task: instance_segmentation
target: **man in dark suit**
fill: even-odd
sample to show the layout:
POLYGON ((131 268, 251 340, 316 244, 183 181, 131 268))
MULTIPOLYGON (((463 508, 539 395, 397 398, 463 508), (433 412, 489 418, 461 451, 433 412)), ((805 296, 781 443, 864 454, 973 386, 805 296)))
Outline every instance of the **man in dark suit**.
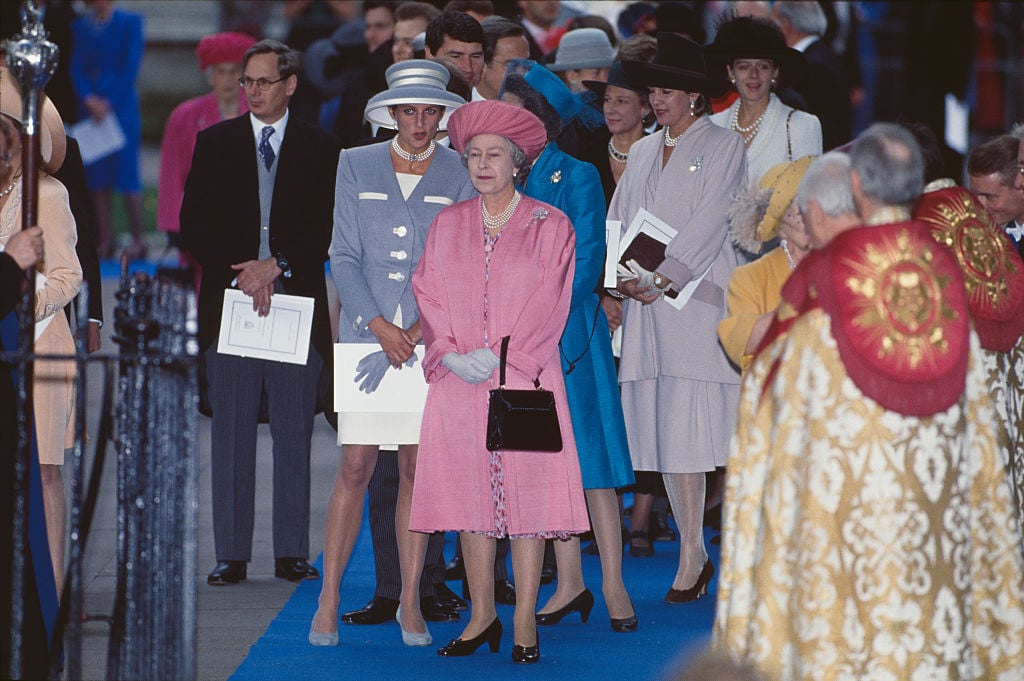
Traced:
POLYGON ((1018 163, 1020 140, 1012 135, 1001 135, 970 149, 967 159, 967 169, 970 189, 977 195, 980 202, 996 223, 1002 226, 1020 253, 1024 242, 1024 191, 1015 187, 1015 181, 1020 185, 1023 181, 1018 163))
POLYGON ((276 576, 294 581, 320 578, 309 562, 309 467, 310 445, 321 371, 330 371, 330 332, 324 268, 332 232, 334 183, 339 147, 336 138, 289 115, 289 101, 298 84, 299 54, 276 40, 262 40, 251 47, 244 56, 243 85, 250 113, 209 127, 198 136, 181 208, 181 234, 184 246, 203 267, 199 299, 199 340, 207 370, 212 418, 212 480, 215 547, 218 563, 207 579, 210 585, 234 584, 245 579, 252 546, 256 436, 261 392, 266 395, 274 458, 273 534, 276 576), (217 353, 217 342, 225 289, 234 286, 253 299, 253 310, 266 317, 275 293, 312 297, 315 303, 309 354, 305 366, 217 353))
POLYGON ((788 46, 804 53, 807 65, 803 78, 793 86, 806 102, 808 112, 818 116, 822 129, 823 147, 826 151, 850 142, 851 130, 851 104, 847 85, 841 61, 829 45, 822 38, 827 29, 827 18, 820 4, 813 0, 780 0, 772 5, 773 18, 782 31, 788 46))

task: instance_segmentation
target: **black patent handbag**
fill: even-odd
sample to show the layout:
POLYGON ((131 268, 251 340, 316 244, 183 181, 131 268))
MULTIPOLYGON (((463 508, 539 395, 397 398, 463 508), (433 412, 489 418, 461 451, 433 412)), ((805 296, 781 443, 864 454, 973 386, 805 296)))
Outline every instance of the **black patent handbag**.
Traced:
POLYGON ((506 336, 502 339, 500 355, 500 387, 489 392, 489 401, 486 444, 488 451, 511 450, 553 452, 561 451, 563 446, 553 392, 542 389, 538 378, 534 380, 535 390, 510 390, 505 388, 507 349, 511 337, 506 336))

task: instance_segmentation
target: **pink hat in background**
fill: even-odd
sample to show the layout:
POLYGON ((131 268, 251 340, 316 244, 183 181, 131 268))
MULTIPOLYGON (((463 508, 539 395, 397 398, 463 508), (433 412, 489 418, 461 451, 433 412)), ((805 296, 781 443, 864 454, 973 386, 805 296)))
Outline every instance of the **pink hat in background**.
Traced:
POLYGON ((196 49, 196 54, 199 60, 199 66, 202 71, 216 63, 234 62, 241 63, 246 50, 257 42, 253 37, 246 34, 235 32, 222 32, 202 37, 196 49))

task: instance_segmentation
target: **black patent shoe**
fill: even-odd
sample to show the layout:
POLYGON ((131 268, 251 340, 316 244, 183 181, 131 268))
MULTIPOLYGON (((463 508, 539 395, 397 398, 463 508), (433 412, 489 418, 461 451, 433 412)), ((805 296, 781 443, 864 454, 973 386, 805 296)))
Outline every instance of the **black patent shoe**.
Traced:
POLYGON ((317 569, 310 565, 307 560, 301 558, 285 557, 275 559, 275 577, 285 579, 292 581, 315 580, 320 578, 320 574, 317 569))
POLYGON ((635 614, 628 618, 618 619, 614 618, 610 618, 611 629, 617 633, 629 633, 637 631, 638 627, 638 619, 635 614))
POLYGON ((512 659, 515 664, 530 664, 538 662, 540 658, 539 643, 539 636, 536 644, 532 646, 521 646, 517 644, 513 646, 512 653, 512 659))
POLYGON ((394 621, 399 603, 397 600, 380 597, 375 597, 360 609, 346 612, 341 615, 341 621, 348 624, 367 625, 374 625, 394 621))
POLYGON ((495 602, 499 604, 512 605, 516 605, 516 590, 514 585, 509 579, 495 581, 494 594, 495 602))
POLYGON ((579 612, 583 623, 586 623, 594 604, 594 598, 592 592, 586 588, 565 606, 551 613, 539 613, 535 614, 535 623, 540 626, 557 624, 560 621, 567 615, 573 612, 579 612))
POLYGON ((208 576, 208 584, 216 586, 234 584, 246 580, 247 576, 247 561, 219 561, 217 565, 214 569, 208 576))
POLYGON ((467 640, 456 638, 437 651, 438 655, 450 657, 471 655, 486 642, 489 646, 491 653, 498 653, 503 630, 500 620, 496 617, 488 627, 476 637, 467 640))
POLYGON ((442 602, 436 597, 421 597, 421 601, 420 606, 422 615, 426 621, 439 622, 445 622, 456 621, 460 619, 459 611, 442 602))
POLYGON ((435 587, 436 597, 441 604, 450 609, 461 611, 467 610, 468 606, 467 602, 458 596, 442 583, 435 587))

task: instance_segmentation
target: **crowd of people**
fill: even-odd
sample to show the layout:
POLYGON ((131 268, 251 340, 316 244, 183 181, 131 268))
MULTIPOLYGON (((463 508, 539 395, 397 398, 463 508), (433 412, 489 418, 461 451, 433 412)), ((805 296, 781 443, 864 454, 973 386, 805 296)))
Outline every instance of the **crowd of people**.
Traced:
MULTIPOLYGON (((293 3, 293 33, 286 42, 230 31, 204 37, 195 51, 212 90, 177 107, 167 122, 161 154, 160 225, 197 273, 203 402, 212 414, 211 474, 216 564, 206 581, 215 587, 242 583, 252 558, 257 423, 269 422, 273 445, 273 541, 276 577, 296 581, 322 578, 309 559, 310 445, 316 413, 335 418, 341 456, 327 511, 321 592, 307 632, 310 646, 336 646, 346 638, 340 623, 367 625, 397 620, 405 646, 431 646, 428 622, 468 619, 461 635, 436 650, 443 658, 499 650, 506 636, 495 603, 514 603, 511 659, 525 665, 541 660, 539 630, 576 613, 586 623, 596 599, 584 580, 580 536, 592 533, 611 630, 625 635, 638 630, 640 610, 622 576, 623 546, 638 558, 653 553, 659 496, 665 497, 680 541, 676 570, 665 578, 667 604, 702 599, 718 574, 714 647, 763 678, 1014 678, 1024 664, 1024 125, 979 145, 966 156, 966 188, 947 176, 937 133, 926 125, 877 123, 854 137, 847 73, 827 41, 826 2, 731 3, 707 41, 704 18, 685 3, 658 3, 617 22, 586 14, 561 23, 559 2, 521 2, 503 17, 491 2, 452 1, 442 8, 423 2, 293 3), (290 363, 226 354, 218 345, 226 289, 242 291, 258 317, 268 317, 281 293, 314 300, 306 361, 290 363), (489 395, 497 388, 551 391, 562 436, 558 452, 488 447, 489 395), (343 578, 362 524, 367 490, 377 579, 374 596, 363 609, 339 614, 343 578), (340 11, 328 35, 300 31, 302 15, 340 11), (710 558, 703 527, 721 515, 721 564, 710 558), (655 224, 664 239, 618 243, 638 223, 655 224), (614 286, 605 277, 607 248, 619 255, 614 286), (445 563, 445 532, 458 533, 458 554, 445 563), (335 404, 337 383, 359 388, 335 404), (554 580, 554 593, 539 605, 540 585, 554 580), (622 491, 635 493, 627 527, 622 491), (461 598, 444 584, 462 578, 461 598), (354 360, 331 346, 357 348, 354 360)), ((73 24, 87 57, 71 64, 82 111, 98 121, 114 111, 130 143, 89 170, 89 188, 64 189, 57 171, 72 145, 54 108, 42 147, 40 234, 20 231, 17 90, 5 71, 0 161, 0 241, 20 267, 40 261, 37 350, 68 351, 73 337, 62 310, 80 290, 87 250, 109 250, 109 190, 124 191, 130 218, 137 197, 138 104, 132 93, 141 24, 109 2, 92 0, 93 15, 73 24), (97 219, 81 220, 75 202, 90 190, 97 219)), ((73 413, 73 366, 50 361, 36 370, 36 425, 55 578, 61 580, 64 498, 55 492, 73 413)))

